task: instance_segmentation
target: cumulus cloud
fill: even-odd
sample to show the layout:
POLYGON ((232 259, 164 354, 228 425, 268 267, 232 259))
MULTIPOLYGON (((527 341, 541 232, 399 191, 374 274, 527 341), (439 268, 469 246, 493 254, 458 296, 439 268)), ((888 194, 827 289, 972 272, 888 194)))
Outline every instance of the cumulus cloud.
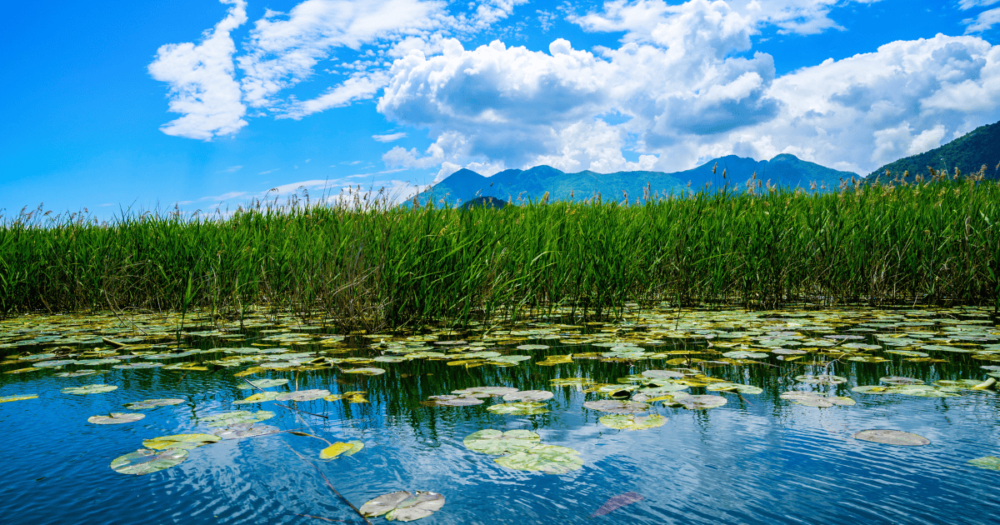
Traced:
POLYGON ((995 8, 983 12, 973 19, 968 19, 963 22, 967 25, 966 34, 982 32, 989 30, 994 26, 1000 24, 1000 8, 995 8))
POLYGON ((994 46, 979 38, 938 35, 932 38, 886 44, 873 53, 860 54, 840 61, 828 60, 817 66, 802 69, 775 80, 768 94, 782 101, 782 111, 775 119, 741 133, 734 133, 714 146, 735 147, 740 144, 762 158, 786 151, 826 165, 867 173, 897 158, 922 152, 958 137, 980 125, 1000 120, 1000 46, 994 46))
MULTIPOLYGON (((620 49, 603 49, 601 55, 574 49, 568 41, 557 38, 546 53, 505 45, 499 41, 468 51, 456 40, 444 41, 442 54, 428 57, 417 51, 395 61, 390 72, 391 80, 378 104, 379 112, 400 123, 431 129, 432 135, 452 137, 422 158, 404 150, 390 152, 385 160, 415 167, 464 157, 502 162, 509 167, 545 163, 561 167, 599 170, 638 169, 640 165, 627 163, 620 150, 633 137, 651 149, 672 143, 687 135, 714 135, 768 120, 778 113, 779 103, 765 94, 775 75, 772 57, 761 53, 750 58, 732 57, 732 53, 749 49, 754 22, 721 1, 692 0, 680 6, 665 6, 660 1, 610 5, 610 12, 580 20, 587 28, 615 31, 636 27, 626 35, 626 42, 620 49), (599 116, 616 112, 629 118, 628 124, 611 129, 599 116), (581 141, 586 133, 594 134, 585 147, 581 141), (607 147, 596 147, 600 140, 608 140, 607 147)), ((642 164, 647 170, 655 156, 650 156, 642 164)))
MULTIPOLYGON (((356 51, 363 45, 386 39, 398 39, 410 33, 434 28, 439 25, 445 3, 437 1, 407 0, 367 0, 362 2, 347 0, 307 0, 295 6, 287 15, 269 10, 264 18, 256 22, 250 36, 249 52, 238 59, 239 65, 244 72, 243 87, 247 103, 253 107, 269 107, 276 103, 274 96, 280 91, 308 78, 319 61, 330 56, 331 50, 345 47, 356 51)), ((322 101, 311 107, 333 107, 322 101)))
POLYGON ((388 79, 383 72, 375 72, 370 74, 357 74, 330 90, 322 96, 306 101, 293 103, 282 117, 297 119, 332 108, 346 106, 358 100, 365 100, 373 98, 386 83, 388 79))
POLYGON ((200 44, 188 43, 162 45, 158 50, 155 61, 149 65, 148 70, 154 79, 169 83, 169 111, 184 115, 164 125, 159 129, 169 135, 205 140, 209 140, 216 136, 234 133, 247 124, 243 118, 246 113, 239 84, 234 77, 233 56, 236 50, 230 32, 246 22, 246 0, 219 0, 225 4, 231 4, 227 16, 211 30, 206 32, 200 44))

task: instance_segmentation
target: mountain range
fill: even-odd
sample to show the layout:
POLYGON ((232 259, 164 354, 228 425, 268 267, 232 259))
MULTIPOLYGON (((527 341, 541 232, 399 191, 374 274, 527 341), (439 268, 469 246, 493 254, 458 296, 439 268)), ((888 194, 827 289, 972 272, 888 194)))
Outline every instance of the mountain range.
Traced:
MULTIPOLYGON (((544 165, 525 170, 508 169, 487 177, 467 169, 457 171, 415 197, 422 206, 432 199, 437 204, 443 199, 455 206, 480 197, 491 197, 505 201, 524 199, 541 199, 547 192, 551 200, 569 200, 580 201, 600 195, 602 199, 621 201, 627 193, 631 202, 648 191, 652 194, 677 194, 689 190, 746 187, 746 182, 756 173, 758 180, 788 188, 801 188, 805 190, 830 191, 837 189, 843 181, 863 178, 856 173, 835 170, 785 154, 763 161, 731 155, 711 160, 693 169, 671 173, 648 171, 619 172, 604 174, 588 171, 569 173, 544 165)), ((1000 168, 1000 122, 975 130, 945 145, 922 154, 901 159, 876 170, 865 180, 886 182, 885 173, 888 169, 894 178, 907 170, 913 175, 927 172, 928 165, 953 171, 956 166, 965 174, 977 172, 984 165, 997 167, 987 173, 989 178, 996 179, 1000 168)))

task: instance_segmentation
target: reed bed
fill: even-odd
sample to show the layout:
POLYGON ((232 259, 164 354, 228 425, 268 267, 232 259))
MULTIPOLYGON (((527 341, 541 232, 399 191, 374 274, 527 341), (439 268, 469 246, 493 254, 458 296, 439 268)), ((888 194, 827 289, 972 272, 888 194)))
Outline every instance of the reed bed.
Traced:
POLYGON ((0 314, 5 315, 36 311, 204 309, 232 320, 255 308, 271 308, 321 318, 345 330, 390 328, 432 320, 508 319, 567 306, 584 315, 613 316, 633 304, 728 305, 767 309, 804 301, 822 305, 970 304, 1000 307, 1000 183, 938 176, 913 184, 842 187, 838 192, 813 193, 752 185, 750 190, 645 197, 633 203, 593 199, 585 203, 527 202, 500 210, 390 206, 379 199, 334 205, 255 203, 228 216, 194 217, 176 213, 126 215, 102 224, 79 215, 52 216, 34 212, 0 219, 0 314))

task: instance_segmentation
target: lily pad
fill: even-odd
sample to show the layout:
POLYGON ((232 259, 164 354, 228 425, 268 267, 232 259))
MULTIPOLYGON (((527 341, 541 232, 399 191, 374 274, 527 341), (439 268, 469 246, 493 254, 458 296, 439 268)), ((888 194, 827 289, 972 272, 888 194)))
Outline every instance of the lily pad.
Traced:
POLYGON ((487 408, 488 411, 495 413, 509 415, 535 415, 549 412, 549 408, 545 408, 545 403, 535 402, 514 402, 512 403, 504 403, 493 405, 487 408))
POLYGON ((274 398, 277 401, 291 401, 302 402, 311 401, 323 398, 331 394, 329 391, 324 389, 311 389, 281 394, 274 398))
POLYGON ((239 424, 222 430, 217 433, 218 437, 223 440, 239 439, 274 434, 279 432, 279 427, 268 425, 261 425, 239 424))
POLYGON ((689 395, 682 393, 678 393, 674 395, 673 403, 684 407, 689 410, 702 410, 715 408, 723 406, 727 404, 727 399, 721 396, 705 395, 689 395))
POLYGON ((364 443, 360 441, 352 441, 350 442, 338 442, 332 444, 320 452, 320 459, 329 459, 337 457, 341 455, 346 456, 351 456, 364 448, 364 443))
POLYGON ((79 370, 72 372, 61 372, 56 374, 55 373, 56 377, 67 378, 83 377, 99 373, 96 370, 88 369, 85 370, 79 370))
POLYGON ((626 401, 616 400, 601 400, 597 401, 589 401, 582 404, 586 408, 614 414, 632 414, 644 412, 648 409, 648 404, 641 402, 626 401))
POLYGON ((808 392, 795 391, 791 392, 786 392, 780 395, 780 398, 794 401, 798 404, 805 406, 817 408, 829 408, 835 406, 852 406, 857 403, 851 398, 839 396, 831 396, 821 395, 814 392, 808 392))
POLYGON ((369 376, 374 376, 384 374, 385 370, 381 368, 373 367, 366 367, 362 368, 357 368, 343 369, 343 372, 349 374, 357 374, 369 376))
POLYGON ((881 377, 880 380, 881 383, 885 383, 891 385, 923 385, 924 381, 919 379, 895 376, 890 376, 886 377, 881 377))
POLYGON ((175 466, 187 459, 189 452, 185 449, 168 449, 160 451, 141 449, 134 452, 120 456, 111 462, 110 467, 118 473, 133 475, 143 475, 162 470, 175 466))
POLYGON ((161 363, 139 362, 139 363, 120 364, 112 366, 112 368, 117 369, 131 370, 134 369, 150 369, 163 367, 165 364, 161 363))
POLYGON ((507 454, 521 451, 536 445, 540 442, 540 436, 536 433, 525 430, 511 430, 506 432, 490 429, 485 429, 469 435, 463 441, 464 445, 470 450, 491 455, 507 454))
POLYGON ((29 394, 25 395, 16 395, 10 396, 0 397, 0 403, 10 402, 24 400, 36 399, 39 397, 34 394, 29 394))
POLYGON ((768 353, 757 352, 747 351, 732 351, 723 353, 723 357, 731 359, 763 359, 769 357, 768 353))
POLYGON ((679 379, 685 377, 682 372, 670 370, 646 370, 640 374, 646 378, 667 380, 672 379, 679 379))
POLYGON ((526 345, 521 345, 516 348, 520 350, 530 351, 541 350, 545 350, 551 348, 547 345, 533 344, 526 345))
POLYGON ((452 394, 479 397, 502 396, 518 392, 519 389, 507 387, 475 387, 452 391, 452 394))
POLYGON ((62 389, 61 393, 68 394, 81 395, 105 393, 116 390, 118 387, 115 385, 94 384, 80 387, 70 387, 62 389))
POLYGON ((882 357, 870 356, 854 356, 849 358, 848 357, 848 361, 868 363, 880 363, 886 362, 890 361, 882 357))
POLYGON ((722 382, 724 383, 714 383, 706 387, 706 390, 716 392, 735 392, 740 394, 757 395, 762 393, 764 389, 755 386, 736 383, 722 382))
POLYGON ((445 406, 456 407, 473 406, 483 404, 482 400, 476 397, 467 395, 440 395, 438 396, 430 396, 428 404, 435 406, 445 406))
POLYGON ((128 403, 122 405, 126 408, 133 410, 139 410, 150 409, 162 406, 170 406, 179 404, 185 401, 181 399, 166 398, 168 399, 154 399, 128 403))
POLYGON ((233 401, 233 405, 244 404, 248 404, 275 401, 282 394, 278 392, 266 391, 264 392, 256 393, 243 400, 237 400, 233 401))
POLYGON ((266 420, 275 417, 275 412, 260 410, 255 413, 247 411, 238 410, 215 415, 198 418, 199 422, 206 423, 210 427, 227 427, 233 425, 248 423, 253 423, 266 420))
POLYGON ((921 446, 929 444, 930 440, 916 434, 896 430, 878 429, 873 430, 865 430, 852 435, 855 439, 884 444, 903 446, 921 446))
POLYGON ((521 391, 507 394, 503 396, 503 400, 511 402, 514 401, 527 401, 531 402, 548 400, 553 398, 553 393, 548 391, 534 390, 530 390, 526 391, 521 391))
POLYGON ((658 415, 643 416, 627 415, 609 415, 607 416, 602 416, 599 420, 602 424, 610 428, 621 430, 639 430, 659 427, 665 424, 668 418, 658 415))
POLYGON ((968 461, 967 464, 979 468, 994 470, 1000 470, 1000 457, 991 456, 987 456, 968 461))
POLYGON ((582 468, 583 462, 579 456, 579 452, 567 447, 538 444, 524 450, 495 459, 494 461, 502 466, 515 470, 536 471, 553 474, 563 474, 582 468))
POLYGON ((208 434, 179 434, 173 435, 163 436, 143 441, 143 446, 150 449, 160 450, 171 449, 185 449, 190 450, 205 445, 217 442, 221 439, 217 436, 208 434))
POLYGON ((835 385, 842 384, 847 382, 847 378, 839 376, 829 375, 809 376, 811 375, 800 375, 795 377, 796 381, 808 384, 819 385, 835 385))
POLYGON ((429 516, 442 508, 446 499, 440 494, 432 492, 423 492, 417 491, 414 495, 406 491, 400 491, 395 493, 385 494, 367 502, 361 507, 360 512, 366 517, 376 517, 384 514, 387 520, 395 520, 407 522, 423 518, 429 516))
POLYGON ((961 389, 972 389, 982 383, 982 381, 965 379, 963 380, 940 380, 935 382, 934 384, 941 387, 949 387, 961 389))
POLYGON ((249 382, 252 384, 244 382, 237 387, 241 389, 262 389, 285 385, 290 381, 286 378, 279 378, 275 379, 269 378, 264 378, 249 382))
POLYGON ((44 361, 36 362, 31 366, 41 368, 54 368, 76 363, 76 360, 52 360, 48 361, 44 361))
POLYGON ((139 413, 125 413, 113 412, 108 415, 102 415, 92 416, 88 419, 88 423, 105 425, 110 424, 121 424, 134 422, 143 419, 146 415, 139 413))

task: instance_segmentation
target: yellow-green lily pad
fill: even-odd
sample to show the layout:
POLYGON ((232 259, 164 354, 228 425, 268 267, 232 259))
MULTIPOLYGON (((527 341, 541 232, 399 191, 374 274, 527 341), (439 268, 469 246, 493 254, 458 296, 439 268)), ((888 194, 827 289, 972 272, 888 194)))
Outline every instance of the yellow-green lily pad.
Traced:
POLYGON ((659 427, 664 425, 667 420, 665 417, 658 415, 642 416, 628 415, 610 415, 606 416, 602 416, 599 420, 602 424, 610 428, 621 430, 641 430, 659 427))
POLYGON ((162 470, 175 466, 187 459, 189 450, 176 448, 159 451, 142 449, 118 457, 111 462, 110 467, 118 473, 134 475, 143 475, 162 470))
POLYGON ((143 419, 146 415, 139 413, 127 413, 113 412, 108 415, 102 415, 92 416, 88 418, 88 423, 105 425, 110 424, 121 424, 134 422, 143 419))
POLYGON ((221 439, 217 435, 205 434, 176 434, 149 439, 143 441, 143 446, 149 449, 159 450, 172 449, 191 449, 217 442, 221 439))
POLYGON ((80 387, 70 387, 62 389, 62 393, 66 394, 83 395, 104 393, 116 390, 118 387, 115 385, 94 384, 80 387))
POLYGON ((320 452, 320 459, 329 459, 337 457, 341 455, 346 456, 351 456, 364 448, 364 443, 360 441, 351 441, 349 442, 336 442, 327 447, 320 452))

